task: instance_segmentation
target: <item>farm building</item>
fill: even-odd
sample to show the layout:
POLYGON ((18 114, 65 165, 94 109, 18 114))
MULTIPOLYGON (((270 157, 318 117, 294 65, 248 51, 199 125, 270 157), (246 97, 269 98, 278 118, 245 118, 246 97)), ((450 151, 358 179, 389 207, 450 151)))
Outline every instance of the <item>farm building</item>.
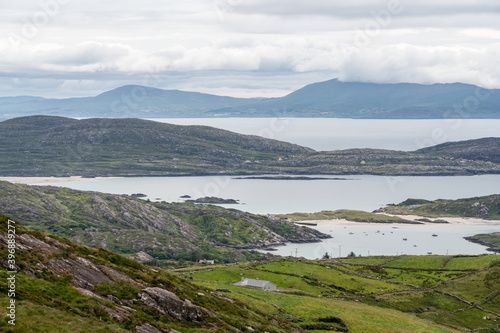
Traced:
POLYGON ((276 291, 277 289, 277 285, 269 281, 256 279, 242 278, 242 280, 238 282, 234 283, 234 285, 241 286, 246 286, 252 288, 268 291, 276 291))

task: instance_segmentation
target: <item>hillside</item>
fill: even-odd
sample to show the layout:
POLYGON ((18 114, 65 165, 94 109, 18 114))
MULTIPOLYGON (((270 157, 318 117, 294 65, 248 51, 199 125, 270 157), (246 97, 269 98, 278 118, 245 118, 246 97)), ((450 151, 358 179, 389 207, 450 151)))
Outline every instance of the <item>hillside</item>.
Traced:
POLYGON ((488 196, 450 200, 446 200, 442 199, 433 201, 422 200, 418 199, 409 199, 394 206, 383 207, 380 211, 393 214, 417 215, 433 217, 467 217, 487 219, 493 219, 500 220, 500 194, 488 196))
POLYGON ((20 99, 5 99, 6 103, 0 103, 0 118, 10 118, 31 115, 52 115, 78 117, 132 117, 136 118, 201 117, 318 117, 381 119, 420 119, 463 118, 465 113, 466 118, 500 118, 500 96, 498 88, 488 90, 472 85, 459 83, 426 85, 405 83, 393 84, 383 84, 352 82, 342 82, 336 79, 310 84, 283 97, 264 99, 235 98, 175 90, 167 90, 131 85, 117 88, 94 97, 59 99, 40 99, 35 97, 20 99), (478 107, 467 111, 456 111, 454 106, 478 95, 478 107))
POLYGON ((64 238, 32 231, 0 214, 0 278, 4 281, 9 278, 9 287, 4 283, 0 284, 0 303, 14 307, 14 313, 2 306, 0 328, 2 332, 22 333, 29 332, 73 333, 135 332, 139 333, 220 332, 306 332, 282 319, 266 314, 250 305, 228 298, 224 295, 193 284, 183 279, 159 269, 153 269, 103 249, 95 249, 72 242, 64 238), (14 263, 7 263, 9 235, 8 230, 15 230, 15 241, 17 246, 14 263))
POLYGON ((61 333, 114 332, 160 333, 165 332, 325 332, 330 330, 357 333, 386 333, 407 332, 440 333, 471 330, 492 332, 500 328, 499 271, 498 255, 469 256, 418 256, 360 257, 310 261, 288 259, 266 262, 251 262, 220 266, 183 268, 172 272, 145 266, 104 249, 91 248, 60 237, 34 231, 0 214, 0 256, 7 259, 9 238, 16 240, 15 263, 0 259, 0 279, 15 278, 14 284, 0 284, 0 303, 5 304, 15 302, 15 327, 7 322, 12 319, 3 306, 0 328, 2 332, 22 333, 37 330, 41 332, 61 333), (278 292, 264 291, 232 285, 243 277, 263 279, 274 282, 284 291, 278 292), (8 229, 17 231, 15 238, 9 237, 8 229), (15 284, 15 295, 8 293, 15 284))
POLYGON ((180 126, 139 119, 106 119, 100 118, 79 120, 52 116, 31 116, 7 120, 0 123, 0 176, 155 176, 233 174, 329 174, 333 175, 360 174, 389 175, 466 175, 500 173, 500 162, 495 162, 498 158, 498 151, 494 148, 500 139, 471 140, 460 144, 465 147, 450 157, 445 149, 408 152, 377 149, 350 149, 337 151, 317 152, 312 149, 280 141, 240 134, 205 126, 180 126))
POLYGON ((483 139, 461 141, 457 142, 449 142, 430 147, 424 148, 416 151, 416 153, 461 159, 487 161, 495 163, 500 163, 500 138, 481 138, 483 139))
MULTIPOLYGON (((311 149, 288 143, 255 136, 244 135, 204 126, 182 126, 137 119, 93 119, 77 120, 68 118, 41 116, 31 116, 0 122, 0 174, 4 176, 11 175, 59 175, 161 175, 221 173, 242 172, 255 172, 268 162, 298 154, 313 152, 311 149)), ((274 169, 271 165, 268 170, 274 169)))
POLYGON ((261 255, 242 251, 290 242, 316 242, 329 236, 312 229, 297 226, 287 222, 270 220, 266 217, 218 207, 190 204, 153 203, 128 196, 73 190, 59 187, 18 185, 0 181, 0 209, 3 213, 21 221, 34 230, 50 232, 93 247, 101 247, 124 254, 133 255, 142 251, 159 260, 171 259, 184 260, 215 259, 222 262, 251 259, 261 255))

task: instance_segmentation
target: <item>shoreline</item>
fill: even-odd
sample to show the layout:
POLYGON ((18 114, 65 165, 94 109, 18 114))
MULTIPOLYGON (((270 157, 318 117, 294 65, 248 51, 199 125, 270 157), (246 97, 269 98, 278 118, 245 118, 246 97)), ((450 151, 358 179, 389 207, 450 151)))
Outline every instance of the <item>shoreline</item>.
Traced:
POLYGON ((58 177, 17 177, 13 176, 11 177, 0 177, 0 181, 7 181, 14 184, 37 185, 42 185, 51 183, 72 182, 92 180, 112 179, 117 178, 124 178, 122 177, 91 177, 93 178, 80 176, 58 177))
MULTIPOLYGON (((392 223, 370 222, 359 222, 343 219, 315 220, 306 220, 294 221, 297 223, 317 223, 318 225, 326 223, 330 223, 346 225, 358 225, 362 224, 383 225, 416 225, 414 226, 423 225, 487 225, 489 226, 496 225, 500 226, 500 220, 487 220, 478 218, 460 217, 440 217, 441 219, 445 219, 449 223, 439 223, 425 222, 415 221, 420 222, 419 224, 401 223, 392 223)), ((390 215, 416 221, 416 219, 427 218, 423 216, 412 215, 390 215)))

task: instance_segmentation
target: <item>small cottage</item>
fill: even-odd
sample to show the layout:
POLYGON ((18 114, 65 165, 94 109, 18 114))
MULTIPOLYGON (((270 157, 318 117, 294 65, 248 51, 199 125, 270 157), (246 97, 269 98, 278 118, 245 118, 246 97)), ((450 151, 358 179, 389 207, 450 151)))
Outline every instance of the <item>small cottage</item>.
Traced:
POLYGON ((209 264, 213 265, 215 264, 215 260, 210 260, 202 259, 198 261, 200 262, 199 263, 205 264, 209 264))
POLYGON ((238 282, 234 283, 234 285, 239 286, 246 286, 252 288, 268 291, 276 291, 277 289, 277 285, 269 281, 256 279, 242 278, 242 280, 238 282))

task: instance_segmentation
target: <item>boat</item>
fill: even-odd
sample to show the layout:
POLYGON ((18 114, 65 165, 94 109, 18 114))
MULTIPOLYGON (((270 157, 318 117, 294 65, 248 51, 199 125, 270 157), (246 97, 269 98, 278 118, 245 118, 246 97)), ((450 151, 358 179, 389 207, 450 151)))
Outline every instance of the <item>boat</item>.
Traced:
POLYGON ((432 234, 432 237, 437 237, 439 235, 435 234, 432 234))
POLYGON ((427 252, 428 255, 431 255, 433 253, 431 252, 427 252))
POLYGON ((407 241, 407 238, 403 238, 403 241, 407 241))
POLYGON ((349 232, 350 235, 355 234, 353 232, 349 232))
POLYGON ((417 245, 413 245, 413 247, 417 247, 417 245))

